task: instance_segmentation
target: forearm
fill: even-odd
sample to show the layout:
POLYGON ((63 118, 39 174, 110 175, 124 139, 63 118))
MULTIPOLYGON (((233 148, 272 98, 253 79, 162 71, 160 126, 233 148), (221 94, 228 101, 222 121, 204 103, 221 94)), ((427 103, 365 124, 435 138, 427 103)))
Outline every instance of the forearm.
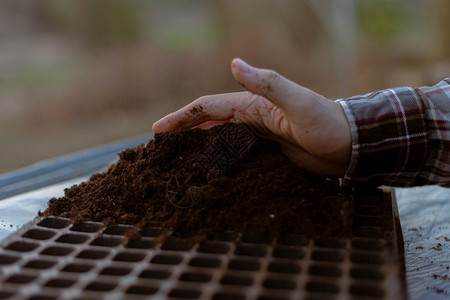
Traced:
POLYGON ((350 164, 344 178, 344 183, 364 182, 372 180, 379 184, 394 186, 412 186, 429 184, 450 185, 450 77, 434 86, 421 88, 403 87, 380 91, 369 94, 336 100, 342 105, 351 129, 352 141, 352 152, 350 164))

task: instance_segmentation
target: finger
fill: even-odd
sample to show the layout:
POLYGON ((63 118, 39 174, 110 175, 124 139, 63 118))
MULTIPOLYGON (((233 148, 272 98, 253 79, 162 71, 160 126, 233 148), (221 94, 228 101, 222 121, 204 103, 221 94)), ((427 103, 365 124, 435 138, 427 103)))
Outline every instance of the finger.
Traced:
POLYGON ((293 108, 297 108, 303 111, 307 111, 313 108, 317 101, 321 96, 316 93, 293 82, 283 77, 274 71, 270 70, 256 68, 249 65, 239 58, 235 58, 232 62, 232 72, 237 81, 246 89, 251 92, 263 96, 279 107, 287 114, 289 115, 293 108))
POLYGON ((218 95, 206 96, 199 98, 175 112, 172 113, 159 120, 153 124, 152 128, 155 133, 166 131, 176 130, 186 128, 190 128, 211 120, 219 121, 228 119, 232 117, 229 110, 224 109, 221 111, 221 115, 214 116, 214 111, 218 110, 213 108, 217 105, 228 106, 227 103, 229 102, 228 98, 232 99, 234 95, 229 95, 226 94, 222 95, 218 95))
POLYGON ((194 129, 198 128, 203 129, 209 129, 216 126, 221 125, 223 125, 230 122, 232 120, 228 119, 230 120, 220 121, 207 121, 201 124, 197 125, 191 128, 194 129))
POLYGON ((153 124, 152 128, 155 133, 193 127, 208 121, 220 121, 231 120, 234 122, 257 123, 261 123, 260 119, 256 118, 249 112, 249 108, 256 109, 250 106, 261 97, 245 92, 238 93, 233 93, 205 96, 198 99, 175 112, 170 114, 153 124))

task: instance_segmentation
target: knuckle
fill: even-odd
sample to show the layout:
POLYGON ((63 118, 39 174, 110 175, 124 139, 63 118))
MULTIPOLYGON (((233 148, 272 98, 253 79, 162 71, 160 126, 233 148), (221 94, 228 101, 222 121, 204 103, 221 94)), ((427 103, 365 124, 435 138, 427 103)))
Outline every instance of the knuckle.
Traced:
POLYGON ((267 70, 267 75, 266 73, 267 80, 271 82, 275 82, 279 80, 280 78, 280 74, 277 72, 273 70, 267 70))
POLYGON ((279 85, 279 82, 281 78, 280 74, 273 70, 265 70, 261 77, 259 84, 258 84, 257 88, 260 92, 261 95, 265 97, 273 92, 274 88, 279 85))
POLYGON ((210 96, 209 95, 206 95, 202 96, 196 99, 193 103, 194 104, 202 104, 208 102, 210 100, 210 96))

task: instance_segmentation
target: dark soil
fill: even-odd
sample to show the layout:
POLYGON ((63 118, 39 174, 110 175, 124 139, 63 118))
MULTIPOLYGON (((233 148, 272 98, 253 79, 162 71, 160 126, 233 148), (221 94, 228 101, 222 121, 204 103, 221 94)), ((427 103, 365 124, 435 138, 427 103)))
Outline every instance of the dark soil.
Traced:
POLYGON ((280 152, 278 143, 257 137, 251 129, 245 125, 227 124, 207 130, 196 129, 157 134, 147 144, 119 153, 120 159, 105 172, 93 175, 89 180, 65 190, 65 197, 51 199, 46 210, 41 214, 68 217, 74 222, 86 220, 103 222, 107 225, 114 224, 131 224, 139 227, 150 226, 163 227, 173 231, 175 235, 185 236, 194 233, 201 236, 214 236, 228 230, 239 232, 253 232, 258 234, 276 236, 288 233, 298 233, 307 235, 350 236, 354 204, 349 195, 341 195, 339 185, 335 181, 309 174, 292 163, 280 152))

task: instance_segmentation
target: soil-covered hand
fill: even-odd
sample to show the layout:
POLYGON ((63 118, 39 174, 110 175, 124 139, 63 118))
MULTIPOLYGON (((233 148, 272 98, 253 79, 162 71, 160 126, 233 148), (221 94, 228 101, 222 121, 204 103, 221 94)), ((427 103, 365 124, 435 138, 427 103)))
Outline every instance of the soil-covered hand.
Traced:
POLYGON ((203 96, 177 111, 170 114, 153 124, 153 129, 155 133, 193 127, 207 128, 212 126, 229 122, 236 122, 245 123, 256 129, 259 135, 276 140, 281 144, 282 151, 294 162, 313 173, 329 176, 343 176, 349 163, 351 151, 351 137, 349 125, 341 105, 324 97, 285 78, 274 71, 255 68, 247 64, 240 59, 234 59, 231 65, 232 73, 236 79, 248 92, 241 92, 203 96))

